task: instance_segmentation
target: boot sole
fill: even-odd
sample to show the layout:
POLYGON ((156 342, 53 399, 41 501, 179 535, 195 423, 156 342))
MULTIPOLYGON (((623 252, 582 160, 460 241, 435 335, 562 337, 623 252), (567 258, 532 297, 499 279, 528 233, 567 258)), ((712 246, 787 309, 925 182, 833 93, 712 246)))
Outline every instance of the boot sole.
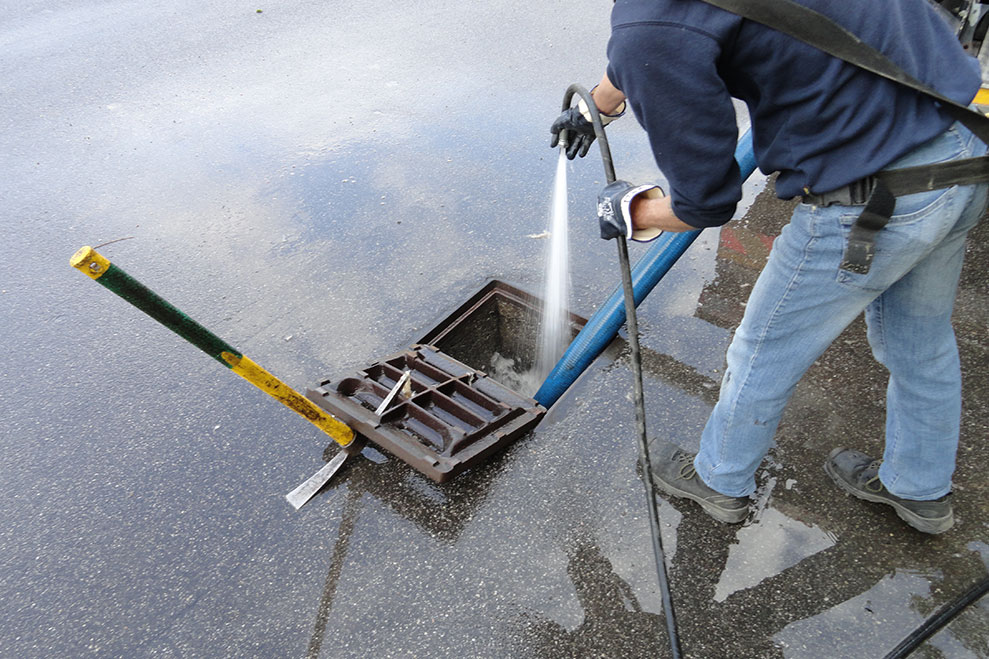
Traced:
POLYGON ((699 496, 671 486, 653 472, 653 481, 655 486, 665 493, 678 498, 686 498, 694 501, 699 504, 706 513, 716 520, 724 523, 733 524, 741 523, 746 517, 748 513, 748 507, 742 508, 736 511, 722 508, 712 504, 699 496))
POLYGON ((861 500, 888 505, 894 508, 899 518, 918 531, 928 534, 939 534, 947 531, 954 525, 953 512, 945 516, 937 518, 927 518, 919 516, 897 502, 881 496, 871 494, 858 489, 848 483, 833 470, 830 455, 824 466, 826 472, 839 487, 847 493, 861 500))

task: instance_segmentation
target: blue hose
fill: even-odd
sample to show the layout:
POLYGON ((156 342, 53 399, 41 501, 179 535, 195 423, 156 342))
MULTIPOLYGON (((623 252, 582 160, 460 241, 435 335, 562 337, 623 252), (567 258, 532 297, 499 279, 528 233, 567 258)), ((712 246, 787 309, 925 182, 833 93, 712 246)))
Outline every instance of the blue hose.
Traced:
MULTIPOLYGON (((620 284, 608 299, 590 319, 568 348, 535 395, 535 399, 546 408, 551 407, 615 337, 625 320, 624 293, 620 284)), ((648 250, 631 271, 635 306, 640 304, 700 234, 700 230, 681 233, 664 233, 651 244, 648 250)), ((735 158, 739 166, 741 179, 745 180, 757 169, 752 143, 751 132, 747 131, 740 139, 736 147, 735 158)))

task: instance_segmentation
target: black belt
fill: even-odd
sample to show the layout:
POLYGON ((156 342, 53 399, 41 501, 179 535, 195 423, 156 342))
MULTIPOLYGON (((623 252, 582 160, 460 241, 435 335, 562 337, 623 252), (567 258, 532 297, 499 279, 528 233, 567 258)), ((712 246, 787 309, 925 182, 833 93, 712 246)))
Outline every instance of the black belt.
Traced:
POLYGON ((989 181, 989 158, 981 157, 893 170, 884 170, 829 192, 819 194, 809 193, 802 196, 805 203, 821 206, 837 204, 852 206, 865 205, 863 211, 853 224, 840 268, 860 275, 868 273, 874 254, 875 235, 887 224, 894 211, 896 197, 960 185, 970 185, 989 181))
POLYGON ((989 181, 989 158, 978 157, 947 162, 893 170, 883 170, 872 176, 868 176, 831 191, 819 194, 809 193, 802 196, 804 203, 822 206, 837 204, 846 205, 863 205, 867 203, 878 181, 882 181, 895 197, 950 187, 956 185, 969 185, 989 181))

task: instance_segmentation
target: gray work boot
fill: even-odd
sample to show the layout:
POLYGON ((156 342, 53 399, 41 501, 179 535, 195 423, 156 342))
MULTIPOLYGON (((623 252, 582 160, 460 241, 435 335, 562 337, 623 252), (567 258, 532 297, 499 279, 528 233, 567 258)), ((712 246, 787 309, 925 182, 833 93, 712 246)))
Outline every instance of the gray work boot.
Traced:
POLYGON ((867 501, 885 504, 893 507, 899 517, 912 527, 924 533, 933 534, 943 533, 952 527, 954 522, 952 508, 950 502, 950 493, 936 500, 924 501, 909 500, 898 497, 888 492, 878 476, 878 472, 881 461, 875 460, 860 452, 851 449, 837 448, 831 452, 824 466, 826 471, 839 487, 856 497, 867 501))
POLYGON ((709 487, 697 476, 693 463, 694 456, 683 451, 674 444, 656 441, 651 451, 651 465, 656 487, 674 496, 691 499, 699 503, 707 514, 719 521, 729 523, 741 523, 747 515, 749 501, 748 497, 732 497, 723 495, 709 487))

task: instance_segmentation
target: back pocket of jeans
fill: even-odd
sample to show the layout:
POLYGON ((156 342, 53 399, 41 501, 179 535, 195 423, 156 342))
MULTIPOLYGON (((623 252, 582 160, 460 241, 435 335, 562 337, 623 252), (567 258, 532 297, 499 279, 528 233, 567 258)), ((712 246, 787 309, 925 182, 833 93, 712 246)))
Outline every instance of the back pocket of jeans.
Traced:
MULTIPOLYGON (((955 187, 950 189, 928 192, 912 195, 906 204, 908 212, 894 214, 889 223, 875 235, 875 253, 868 274, 859 274, 839 269, 836 280, 843 285, 874 291, 883 291, 907 273, 942 240, 958 218, 954 202, 957 196, 955 187)), ((860 213, 850 213, 842 216, 840 220, 846 248, 849 232, 860 213)), ((899 199, 896 206, 901 207, 899 199)))

